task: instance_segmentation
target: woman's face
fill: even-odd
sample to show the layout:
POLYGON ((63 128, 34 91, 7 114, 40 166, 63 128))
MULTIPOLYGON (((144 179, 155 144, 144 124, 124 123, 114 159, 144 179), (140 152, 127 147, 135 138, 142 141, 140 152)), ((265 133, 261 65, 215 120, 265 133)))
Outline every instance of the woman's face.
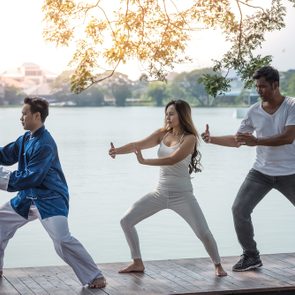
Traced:
POLYGON ((165 116, 166 123, 168 128, 174 128, 179 126, 179 117, 174 105, 171 105, 167 108, 165 116))

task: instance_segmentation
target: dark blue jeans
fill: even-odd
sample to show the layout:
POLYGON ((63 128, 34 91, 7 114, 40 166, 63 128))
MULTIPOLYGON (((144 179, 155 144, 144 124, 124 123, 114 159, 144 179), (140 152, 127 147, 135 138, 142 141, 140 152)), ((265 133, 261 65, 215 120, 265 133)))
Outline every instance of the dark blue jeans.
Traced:
POLYGON ((253 169, 251 169, 240 188, 232 207, 232 210, 235 228, 239 242, 243 249, 243 253, 251 256, 259 254, 254 237, 254 231, 251 216, 252 211, 256 206, 272 188, 280 191, 295 207, 295 174, 284 176, 271 176, 263 174, 253 169))

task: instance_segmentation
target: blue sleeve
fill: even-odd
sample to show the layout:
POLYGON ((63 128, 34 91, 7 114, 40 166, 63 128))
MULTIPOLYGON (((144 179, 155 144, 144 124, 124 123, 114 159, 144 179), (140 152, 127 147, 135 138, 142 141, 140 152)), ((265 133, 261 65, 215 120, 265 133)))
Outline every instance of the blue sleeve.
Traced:
POLYGON ((51 166, 54 156, 54 152, 52 147, 48 145, 44 145, 42 146, 38 146, 29 160, 25 169, 23 170, 16 170, 11 173, 8 185, 7 191, 13 192, 14 191, 18 191, 31 188, 38 187, 42 182, 46 176, 51 166))
POLYGON ((20 145, 20 137, 18 140, 9 144, 5 146, 0 148, 0 164, 2 165, 9 166, 14 164, 18 162, 19 149, 20 145))

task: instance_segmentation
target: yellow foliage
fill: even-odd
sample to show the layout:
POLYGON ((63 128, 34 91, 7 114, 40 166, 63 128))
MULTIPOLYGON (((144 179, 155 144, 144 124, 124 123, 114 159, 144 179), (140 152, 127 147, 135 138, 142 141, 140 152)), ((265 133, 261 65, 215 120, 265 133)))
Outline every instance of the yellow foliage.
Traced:
MULTIPOLYGON (((247 56, 251 56, 253 50, 261 44, 265 32, 282 27, 282 20, 285 12, 280 4, 280 0, 273 1, 269 10, 251 5, 252 0, 188 0, 179 1, 165 0, 120 0, 114 1, 115 7, 111 12, 102 0, 95 2, 88 0, 81 1, 73 0, 45 0, 43 7, 46 25, 44 35, 46 39, 59 45, 68 45, 72 42, 76 43, 77 49, 72 59, 72 63, 77 67, 73 80, 76 88, 81 89, 95 81, 97 61, 102 59, 107 63, 115 68, 121 63, 134 58, 147 65, 147 70, 151 76, 162 79, 167 71, 171 69, 173 65, 186 59, 185 52, 192 31, 208 28, 219 28, 223 31, 226 40, 232 41, 231 56, 236 61, 243 61, 247 56), (252 9, 253 13, 245 18, 243 14, 243 8, 252 9), (253 34, 253 28, 256 28, 257 35, 253 34), (235 9, 240 13, 233 12, 233 4, 235 9)), ((228 57, 224 64, 228 66, 234 62, 228 57)))

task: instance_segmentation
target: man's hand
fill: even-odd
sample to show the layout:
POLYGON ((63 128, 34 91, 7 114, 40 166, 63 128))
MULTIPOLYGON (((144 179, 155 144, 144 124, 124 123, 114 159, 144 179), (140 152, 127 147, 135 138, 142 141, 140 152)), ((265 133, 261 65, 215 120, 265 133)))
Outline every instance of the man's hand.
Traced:
POLYGON ((110 144, 111 148, 109 150, 109 154, 114 160, 116 156, 116 150, 113 143, 111 142, 110 144))
POLYGON ((204 142, 209 143, 211 142, 210 132, 209 131, 209 126, 210 125, 206 124, 205 132, 202 133, 201 136, 204 142))
POLYGON ((255 146, 257 145, 257 138, 251 133, 237 133, 235 137, 236 142, 240 145, 255 146))

